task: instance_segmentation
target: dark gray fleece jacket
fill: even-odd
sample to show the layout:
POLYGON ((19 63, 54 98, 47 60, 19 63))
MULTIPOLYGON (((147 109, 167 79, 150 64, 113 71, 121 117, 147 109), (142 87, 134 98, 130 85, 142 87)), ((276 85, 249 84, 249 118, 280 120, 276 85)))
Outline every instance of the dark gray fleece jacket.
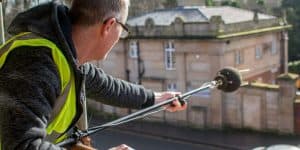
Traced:
MULTIPOLYGON (((2 145, 2 150, 45 150, 43 149, 52 150, 62 149, 49 142, 45 141, 46 133, 46 129, 54 105, 61 90, 60 83, 60 78, 55 64, 51 55, 51 50, 45 47, 24 47, 14 49, 8 56, 7 60, 0 71, 0 137, 2 145)), ((71 35, 71 21, 68 15, 68 9, 64 6, 53 3, 48 3, 31 9, 18 15, 14 20, 9 28, 9 33, 13 35, 23 32, 32 32, 37 34, 54 42, 62 51, 71 65, 75 75, 77 96, 77 114, 73 121, 72 126, 77 122, 82 112, 82 102, 81 98, 85 96, 82 88, 85 83, 87 97, 92 98, 106 104, 122 107, 141 109, 153 105, 154 101, 154 96, 153 91, 144 89, 144 88, 112 77, 106 74, 101 70, 90 64, 86 64, 78 67, 76 59, 76 51, 72 42, 71 35)))

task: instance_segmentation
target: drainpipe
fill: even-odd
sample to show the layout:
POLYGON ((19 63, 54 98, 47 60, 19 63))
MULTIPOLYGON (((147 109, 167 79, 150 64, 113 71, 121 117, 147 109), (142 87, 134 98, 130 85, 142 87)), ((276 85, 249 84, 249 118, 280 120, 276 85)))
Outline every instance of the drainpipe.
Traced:
POLYGON ((145 67, 144 62, 141 58, 140 53, 140 45, 138 41, 137 46, 138 46, 137 50, 138 48, 137 52, 138 58, 137 57, 138 69, 137 67, 138 71, 138 84, 141 85, 142 85, 142 79, 145 72, 145 67))
POLYGON ((129 41, 128 43, 129 40, 128 39, 124 39, 123 41, 124 53, 124 62, 125 66, 124 64, 125 70, 125 80, 129 82, 130 82, 130 71, 128 67, 128 45, 129 41))

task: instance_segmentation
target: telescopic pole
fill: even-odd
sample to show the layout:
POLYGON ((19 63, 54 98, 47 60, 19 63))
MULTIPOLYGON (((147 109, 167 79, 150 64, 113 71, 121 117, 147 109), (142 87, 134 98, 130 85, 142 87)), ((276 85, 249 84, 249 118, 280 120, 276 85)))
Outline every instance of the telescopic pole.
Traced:
POLYGON ((131 121, 145 117, 156 112, 164 110, 165 109, 158 109, 163 107, 164 106, 171 104, 174 100, 180 99, 178 100, 186 100, 192 95, 199 92, 207 89, 214 88, 221 84, 223 84, 219 81, 212 81, 202 85, 200 88, 196 89, 181 95, 177 97, 172 98, 157 104, 144 109, 136 112, 129 115, 110 122, 106 123, 102 125, 90 128, 87 130, 77 130, 79 131, 72 136, 73 137, 68 138, 62 142, 57 144, 57 146, 64 146, 76 143, 76 141, 77 141, 83 137, 89 136, 97 132, 105 129, 111 127, 126 123, 131 121))
POLYGON ((194 94, 207 89, 214 88, 218 88, 218 89, 223 91, 224 92, 232 92, 238 89, 241 85, 242 79, 240 74, 239 71, 233 68, 227 67, 218 72, 216 78, 212 81, 208 82, 204 84, 199 88, 188 92, 183 94, 159 103, 157 104, 136 112, 129 115, 110 122, 106 123, 102 125, 90 128, 86 130, 75 130, 75 132, 63 141, 57 144, 59 146, 65 146, 69 145, 74 144, 78 141, 84 137, 86 137, 104 129, 111 127, 117 126, 134 120, 140 119, 157 112, 164 110, 166 105, 172 104, 172 102, 178 99, 179 100, 181 104, 185 103, 185 100, 189 100, 187 99, 194 94))

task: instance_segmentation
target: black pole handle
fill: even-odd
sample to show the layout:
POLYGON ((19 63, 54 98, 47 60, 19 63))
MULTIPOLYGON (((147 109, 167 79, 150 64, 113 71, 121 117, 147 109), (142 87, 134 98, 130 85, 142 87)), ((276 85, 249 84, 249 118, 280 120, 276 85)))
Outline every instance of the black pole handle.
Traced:
POLYGON ((198 92, 209 88, 214 85, 213 82, 210 82, 210 84, 203 85, 203 86, 199 88, 186 93, 181 95, 179 95, 173 98, 171 98, 167 100, 157 104, 141 110, 113 121, 103 124, 103 125, 90 128, 88 130, 84 131, 75 132, 74 134, 65 140, 55 145, 57 145, 62 147, 74 144, 83 137, 88 136, 97 132, 105 129, 121 122, 126 122, 126 120, 129 120, 138 116, 144 115, 145 113, 153 111, 163 106, 167 105, 172 104, 173 101, 177 99, 181 100, 181 103, 184 104, 187 99, 193 94, 198 92))
POLYGON ((186 98, 182 98, 182 97, 178 95, 179 96, 176 96, 178 100, 182 107, 183 106, 187 103, 186 100, 190 97, 186 98))

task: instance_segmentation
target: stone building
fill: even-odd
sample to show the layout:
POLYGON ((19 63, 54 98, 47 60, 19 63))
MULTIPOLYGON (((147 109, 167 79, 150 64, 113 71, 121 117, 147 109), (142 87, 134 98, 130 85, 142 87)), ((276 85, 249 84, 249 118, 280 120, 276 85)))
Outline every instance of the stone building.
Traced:
MULTIPOLYGON (((206 0, 150 0, 152 1, 146 0, 131 0, 131 4, 129 12, 129 17, 138 16, 142 14, 150 12, 156 9, 168 8, 180 6, 205 6, 206 4, 206 0)), ((240 7, 244 9, 255 10, 255 9, 263 12, 272 13, 276 13, 275 9, 276 9, 280 8, 282 1, 283 0, 264 0, 265 3, 264 6, 261 6, 256 3, 256 0, 234 0, 237 1, 240 7)), ((229 1, 233 1, 231 0, 213 0, 214 4, 214 5, 219 6, 224 2, 229 1)), ((275 14, 280 15, 279 11, 275 14)))
POLYGON ((250 69, 250 71, 244 74, 244 79, 248 81, 259 81, 267 83, 275 83, 276 76, 287 71, 287 34, 286 30, 289 26, 279 18, 246 10, 230 7, 180 7, 173 9, 167 9, 159 10, 128 20, 127 24, 130 26, 131 32, 130 37, 121 41, 118 47, 115 51, 123 52, 126 57, 123 64, 128 64, 123 67, 129 69, 130 73, 129 80, 136 83, 141 78, 136 71, 140 68, 137 64, 139 56, 143 63, 145 71, 142 80, 152 80, 156 80, 160 86, 161 79, 167 82, 160 89, 166 89, 172 85, 178 90, 185 91, 194 87, 193 84, 198 85, 211 79, 217 71, 226 66, 232 66, 239 69, 250 69))
MULTIPOLYGON (((287 29, 291 27, 282 19, 268 15, 231 7, 179 7, 172 9, 164 9, 151 12, 128 20, 127 24, 130 28, 130 37, 121 40, 113 50, 106 61, 102 62, 93 62, 112 75, 129 81, 135 83, 140 83, 149 88, 159 91, 177 91, 186 92, 201 86, 205 82, 213 80, 217 72, 223 68, 229 66, 234 67, 240 70, 248 69, 248 72, 243 72, 243 79, 251 83, 255 81, 267 84, 276 83, 276 79, 279 74, 287 73, 287 50, 288 46, 287 29)), ((257 87, 254 83, 249 86, 230 95, 225 94, 217 90, 207 90, 199 93, 193 96, 188 108, 186 112, 172 113, 163 112, 153 115, 154 120, 166 122, 175 122, 183 124, 191 124, 200 127, 214 127, 218 128, 228 125, 235 127, 247 127, 247 123, 251 123, 252 121, 241 119, 241 114, 246 115, 251 115, 265 106, 266 101, 272 104, 278 104, 280 92, 280 85, 270 89, 268 85, 263 86, 265 90, 258 92, 252 89, 257 87), (257 100, 251 108, 243 107, 253 98, 257 100), (246 97, 250 93, 261 93, 258 97, 246 97), (237 120, 237 118, 227 116, 236 116, 240 119, 238 123, 231 120, 237 120), (266 95, 272 98, 272 100, 266 99, 266 95), (246 126, 240 122, 245 122, 246 126), (238 111, 240 107, 242 112, 238 111)), ((120 115, 124 115, 128 113, 128 109, 121 109, 99 104, 95 104, 98 108, 107 112, 116 113, 120 115)), ((252 125, 248 125, 257 129, 265 129, 264 126, 252 125)), ((287 100, 289 104, 293 102, 293 93, 290 93, 292 98, 287 100)), ((265 116, 267 113, 259 113, 258 116, 265 116)), ((293 111, 285 114, 291 117, 293 111)), ((260 117, 263 123, 264 117, 260 117)), ((292 107, 286 107, 287 110, 292 107)), ((294 130, 290 128, 289 132, 294 130)), ((279 110, 280 106, 276 105, 279 110)), ((293 88, 293 84, 289 85, 293 88)))

